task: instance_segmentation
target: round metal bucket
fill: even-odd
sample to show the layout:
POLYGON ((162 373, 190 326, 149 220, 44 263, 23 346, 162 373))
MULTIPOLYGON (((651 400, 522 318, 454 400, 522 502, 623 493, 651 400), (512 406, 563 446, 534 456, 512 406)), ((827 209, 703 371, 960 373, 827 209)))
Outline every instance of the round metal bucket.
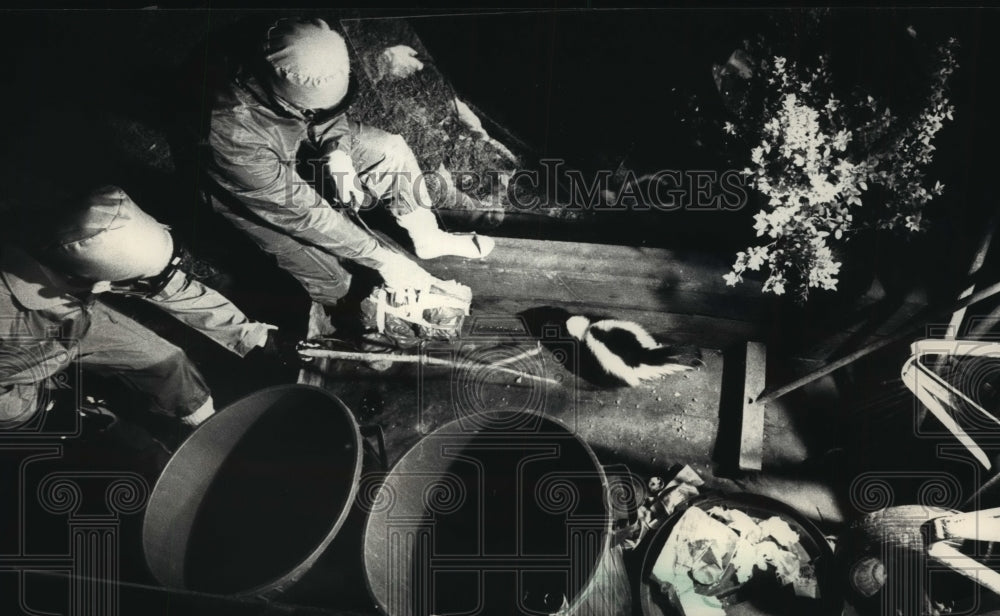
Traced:
POLYGON ((164 586, 225 595, 266 597, 285 591, 302 577, 329 547, 355 503, 362 466, 362 445, 360 429, 349 409, 336 397, 320 388, 288 384, 263 390, 231 404, 201 425, 173 455, 154 487, 142 523, 143 552, 152 575, 164 586))
POLYGON ((561 423, 534 413, 501 413, 454 420, 428 435, 402 457, 366 505, 370 512, 364 535, 365 571, 370 591, 380 608, 389 615, 504 614, 552 614, 564 608, 577 614, 593 596, 595 572, 610 544, 612 509, 606 473, 589 446, 561 423))

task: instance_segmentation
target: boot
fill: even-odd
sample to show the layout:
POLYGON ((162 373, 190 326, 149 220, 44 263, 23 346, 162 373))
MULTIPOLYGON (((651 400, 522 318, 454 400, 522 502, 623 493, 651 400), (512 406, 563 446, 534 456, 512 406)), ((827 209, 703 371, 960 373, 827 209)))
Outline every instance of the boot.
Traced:
POLYGON ((421 259, 431 259, 447 255, 458 256, 471 259, 486 257, 493 249, 496 243, 491 238, 474 234, 455 234, 446 232, 440 229, 435 215, 428 209, 419 207, 414 211, 398 217, 398 222, 408 233, 413 243, 416 256, 421 259))

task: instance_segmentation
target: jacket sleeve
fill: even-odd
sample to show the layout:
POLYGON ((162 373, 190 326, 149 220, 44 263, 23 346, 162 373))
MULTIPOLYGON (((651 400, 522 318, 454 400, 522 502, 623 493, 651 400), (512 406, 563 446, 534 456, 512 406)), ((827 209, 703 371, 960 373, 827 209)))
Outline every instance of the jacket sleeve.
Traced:
POLYGON ((199 281, 190 279, 183 271, 177 271, 161 292, 147 300, 180 321, 201 332, 222 346, 242 357, 254 348, 263 344, 271 326, 261 323, 251 322, 242 311, 228 299, 213 289, 206 286, 199 281))
POLYGON ((78 350, 74 347, 68 348, 57 340, 42 340, 30 342, 0 341, 0 387, 21 384, 39 383, 63 371, 76 356, 78 350))
MULTIPOLYGON (((79 344, 71 343, 59 338, 39 336, 38 333, 62 324, 57 317, 50 318, 42 313, 36 313, 17 304, 13 294, 0 279, 0 388, 27 384, 40 383, 66 369, 80 352, 79 344)), ((78 339, 83 337, 89 322, 86 312, 82 312, 72 320, 79 329, 71 328, 70 337, 78 339)))
POLYGON ((307 181, 299 177, 292 167, 295 161, 283 161, 265 139, 244 127, 237 116, 222 121, 214 121, 209 137, 211 156, 208 171, 209 175, 221 188, 235 197, 261 219, 305 243, 313 245, 339 257, 347 258, 376 269, 382 264, 378 256, 378 241, 355 224, 343 213, 332 208, 307 181))
POLYGON ((39 409, 39 392, 45 380, 63 371, 76 355, 76 346, 67 347, 57 340, 40 340, 32 341, 0 339, 0 423, 21 418, 28 418, 39 409))

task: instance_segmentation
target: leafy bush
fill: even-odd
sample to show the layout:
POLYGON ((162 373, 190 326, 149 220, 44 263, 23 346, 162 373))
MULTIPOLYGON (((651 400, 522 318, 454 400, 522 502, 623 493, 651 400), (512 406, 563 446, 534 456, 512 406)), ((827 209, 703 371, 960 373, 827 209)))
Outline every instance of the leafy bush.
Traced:
MULTIPOLYGON (((939 181, 929 187, 926 172, 935 152, 934 138, 945 122, 953 118, 954 109, 947 98, 949 78, 958 66, 955 59, 956 40, 951 39, 935 49, 925 93, 915 111, 899 115, 870 95, 854 92, 843 100, 836 95, 827 56, 820 56, 813 67, 805 67, 778 55, 755 63, 734 120, 723 125, 726 133, 751 143, 750 164, 744 171, 749 183, 767 202, 755 216, 755 232, 767 242, 738 253, 732 271, 724 277, 728 285, 736 285, 747 270, 769 272, 763 290, 779 295, 793 293, 804 302, 812 289, 836 290, 841 265, 833 250, 857 231, 868 228, 914 233, 925 229, 924 207, 945 188, 939 181)), ((745 72, 747 54, 741 55, 740 69, 745 72)))

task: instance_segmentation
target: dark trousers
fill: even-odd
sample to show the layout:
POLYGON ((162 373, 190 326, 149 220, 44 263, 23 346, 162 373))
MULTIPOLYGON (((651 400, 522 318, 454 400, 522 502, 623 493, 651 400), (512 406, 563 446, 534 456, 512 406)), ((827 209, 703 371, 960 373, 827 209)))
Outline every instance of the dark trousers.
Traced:
POLYGON ((210 393, 202 375, 180 348, 172 344, 132 319, 98 301, 92 306, 90 328, 80 341, 80 362, 85 370, 119 379, 132 389, 148 397, 153 411, 173 416, 185 416, 198 409, 208 400, 210 393))

